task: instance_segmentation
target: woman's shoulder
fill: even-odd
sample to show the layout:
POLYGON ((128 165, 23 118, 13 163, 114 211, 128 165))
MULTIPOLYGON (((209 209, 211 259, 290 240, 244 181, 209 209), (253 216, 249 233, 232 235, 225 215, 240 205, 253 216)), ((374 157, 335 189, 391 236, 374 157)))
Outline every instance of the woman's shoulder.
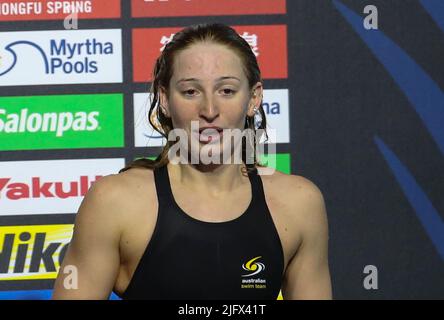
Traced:
POLYGON ((119 173, 114 173, 106 175, 96 181, 104 185, 113 186, 117 187, 122 184, 132 184, 142 180, 149 179, 153 176, 153 170, 148 168, 134 167, 119 173))
POLYGON ((262 167, 258 169, 258 173, 263 181, 273 185, 273 189, 286 190, 296 192, 320 192, 320 190, 314 182, 308 178, 301 175, 293 174, 288 174, 270 167, 262 167))
POLYGON ((115 202, 118 201, 125 204, 142 194, 147 195, 147 191, 153 190, 153 185, 154 177, 153 170, 146 168, 132 168, 120 173, 106 175, 97 180, 90 189, 90 192, 105 194, 109 198, 113 198, 115 202))
POLYGON ((112 175, 114 176, 118 179, 125 183, 138 186, 137 185, 145 182, 153 181, 154 177, 154 174, 153 169, 144 167, 134 167, 130 169, 125 171, 118 174, 112 175))
POLYGON ((287 174, 280 171, 269 168, 262 170, 258 170, 264 185, 264 187, 270 194, 272 198, 280 204, 280 207, 285 208, 288 214, 302 216, 306 219, 306 215, 315 210, 319 212, 324 205, 324 198, 322 192, 315 182, 304 176, 295 174, 287 174))

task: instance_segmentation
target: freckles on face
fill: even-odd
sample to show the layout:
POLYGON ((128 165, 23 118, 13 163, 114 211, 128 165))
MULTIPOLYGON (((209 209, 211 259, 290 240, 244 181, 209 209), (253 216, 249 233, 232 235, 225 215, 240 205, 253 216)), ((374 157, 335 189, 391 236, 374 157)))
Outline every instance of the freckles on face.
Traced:
POLYGON ((169 102, 171 115, 174 127, 188 127, 191 120, 198 120, 201 124, 203 120, 198 118, 204 114, 215 119, 215 124, 227 127, 243 127, 249 98, 249 89, 248 80, 243 70, 243 65, 241 59, 233 50, 219 44, 204 43, 206 44, 195 44, 177 54, 174 59, 173 75, 170 81, 170 89, 169 102), (234 77, 229 79, 219 79, 222 77, 234 77), (187 81, 180 80, 187 79, 187 81))

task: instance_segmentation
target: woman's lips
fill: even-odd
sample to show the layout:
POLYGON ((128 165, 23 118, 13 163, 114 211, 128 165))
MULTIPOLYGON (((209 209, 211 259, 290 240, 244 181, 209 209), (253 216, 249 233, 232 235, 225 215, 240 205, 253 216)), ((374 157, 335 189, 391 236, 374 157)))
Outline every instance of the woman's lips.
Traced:
POLYGON ((208 143, 221 140, 223 135, 223 131, 222 129, 218 130, 211 128, 206 129, 202 130, 202 132, 197 132, 199 141, 203 143, 208 143))

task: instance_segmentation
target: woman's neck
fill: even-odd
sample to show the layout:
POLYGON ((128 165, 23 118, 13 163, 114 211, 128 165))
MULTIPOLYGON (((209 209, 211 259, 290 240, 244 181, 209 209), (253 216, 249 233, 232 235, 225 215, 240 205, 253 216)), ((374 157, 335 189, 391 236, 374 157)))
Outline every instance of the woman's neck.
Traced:
POLYGON ((179 164, 168 163, 168 169, 170 173, 170 178, 175 180, 175 182, 179 183, 184 187, 196 191, 200 191, 212 195, 217 196, 221 194, 225 194, 231 192, 243 184, 247 182, 248 178, 243 175, 241 169, 246 166, 244 164, 214 165, 179 164))

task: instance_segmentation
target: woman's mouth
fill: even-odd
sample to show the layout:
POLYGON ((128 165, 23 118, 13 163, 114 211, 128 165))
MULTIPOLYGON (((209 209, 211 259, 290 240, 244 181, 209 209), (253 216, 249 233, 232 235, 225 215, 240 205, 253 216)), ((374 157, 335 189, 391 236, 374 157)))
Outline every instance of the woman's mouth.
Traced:
POLYGON ((223 129, 218 127, 213 127, 209 128, 200 128, 198 134, 198 138, 201 143, 208 143, 212 142, 219 141, 222 139, 223 133, 223 129))

